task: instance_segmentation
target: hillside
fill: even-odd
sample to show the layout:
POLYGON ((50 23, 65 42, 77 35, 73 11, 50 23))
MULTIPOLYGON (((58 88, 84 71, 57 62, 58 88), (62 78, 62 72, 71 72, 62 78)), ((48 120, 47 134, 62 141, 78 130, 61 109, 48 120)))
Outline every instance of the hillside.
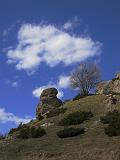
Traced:
MULTIPOLYGON (((45 119, 39 121, 35 120, 29 123, 30 126, 42 125, 42 128, 44 128, 47 134, 39 138, 19 139, 6 139, 0 141, 0 160, 69 160, 97 160, 120 160, 120 136, 112 137, 108 137, 104 132, 104 125, 100 121, 100 116, 103 116, 108 111, 116 109, 120 110, 120 103, 108 105, 105 101, 106 97, 105 95, 93 95, 95 96, 90 96, 74 101, 70 101, 63 105, 64 108, 67 108, 66 112, 57 116, 45 119), (93 113, 93 117, 83 123, 79 125, 71 126, 75 128, 80 126, 85 128, 85 133, 74 137, 65 138, 61 139, 57 137, 56 132, 64 128, 63 126, 57 126, 58 122, 64 117, 66 117, 69 113, 73 113, 76 111, 90 111, 93 113), (49 124, 46 127, 45 124, 49 124)), ((120 101, 120 95, 116 95, 119 103, 120 101)))

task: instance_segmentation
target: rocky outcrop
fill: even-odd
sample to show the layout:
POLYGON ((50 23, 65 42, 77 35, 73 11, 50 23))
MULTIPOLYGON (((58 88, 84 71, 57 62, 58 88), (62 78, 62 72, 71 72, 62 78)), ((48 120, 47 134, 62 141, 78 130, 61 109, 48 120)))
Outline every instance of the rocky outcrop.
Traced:
POLYGON ((39 120, 43 119, 46 115, 48 113, 52 110, 56 108, 61 106, 62 105, 62 101, 59 99, 57 97, 58 92, 56 88, 48 88, 44 90, 43 91, 40 96, 40 101, 38 105, 37 104, 36 113, 36 119, 39 120))
POLYGON ((116 76, 116 77, 109 81, 104 81, 98 84, 97 88, 96 89, 96 93, 99 94, 120 94, 120 74, 119 72, 116 76))
POLYGON ((117 97, 115 96, 117 95, 108 94, 110 95, 106 95, 105 100, 105 104, 106 102, 109 106, 117 103, 118 101, 117 97))

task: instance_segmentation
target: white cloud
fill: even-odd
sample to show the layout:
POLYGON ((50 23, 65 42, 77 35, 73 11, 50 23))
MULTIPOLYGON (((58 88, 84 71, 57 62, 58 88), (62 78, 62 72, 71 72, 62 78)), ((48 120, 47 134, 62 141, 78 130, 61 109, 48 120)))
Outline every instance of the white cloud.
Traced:
POLYGON ((78 26, 79 22, 79 20, 77 16, 74 17, 70 20, 65 23, 64 24, 62 27, 62 29, 67 30, 72 29, 76 26, 78 26))
POLYGON ((18 87, 19 83, 16 81, 14 82, 12 82, 11 86, 14 87, 18 87))
POLYGON ((60 75, 62 76, 59 76, 58 82, 55 84, 51 82, 50 82, 46 85, 39 87, 35 89, 34 89, 32 93, 34 97, 39 98, 41 94, 44 89, 53 87, 57 88, 58 92, 57 96, 58 98, 62 98, 64 96, 63 89, 65 89, 69 87, 70 83, 70 76, 60 75))
POLYGON ((18 125, 19 124, 22 122, 24 123, 28 123, 32 118, 28 117, 23 118, 16 116, 12 113, 6 112, 7 111, 3 108, 0 108, 0 123, 14 122, 14 123, 18 125))
POLYGON ((72 22, 67 22, 63 25, 63 29, 68 29, 72 28, 73 25, 72 22))
POLYGON ((6 82, 5 80, 6 84, 10 85, 10 86, 15 88, 19 86, 19 82, 18 81, 14 81, 6 80, 6 82))
POLYGON ((70 84, 70 76, 65 76, 61 75, 59 78, 58 84, 59 88, 68 88, 70 84))
POLYGON ((57 96, 58 98, 62 98, 63 96, 63 91, 60 90, 56 85, 48 83, 50 84, 43 86, 42 86, 35 89, 34 89, 32 93, 34 97, 39 98, 41 94, 44 89, 54 87, 58 89, 58 93, 57 96))
MULTIPOLYGON (((33 73, 41 63, 42 61, 51 67, 53 67, 57 65, 61 62, 65 65, 70 65, 74 63, 84 61, 86 58, 96 56, 94 55, 99 55, 101 51, 101 43, 99 42, 94 41, 89 37, 83 37, 72 35, 58 28, 53 25, 39 25, 26 24, 22 25, 18 33, 18 43, 16 47, 8 49, 7 55, 8 59, 8 63, 13 63, 15 64, 17 69, 19 70, 23 70, 30 71, 33 73)), ((71 27, 69 22, 69 26, 66 22, 67 27, 71 27)))

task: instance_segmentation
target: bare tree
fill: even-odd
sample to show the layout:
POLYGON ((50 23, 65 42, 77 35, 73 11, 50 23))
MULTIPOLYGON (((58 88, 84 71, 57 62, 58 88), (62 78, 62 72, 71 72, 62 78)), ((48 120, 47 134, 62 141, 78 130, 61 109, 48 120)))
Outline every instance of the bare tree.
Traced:
POLYGON ((101 73, 99 67, 94 63, 83 63, 81 64, 72 72, 70 77, 71 87, 75 89, 78 88, 80 91, 81 95, 88 95, 90 91, 91 90, 95 88, 96 86, 100 81, 101 77, 101 73))

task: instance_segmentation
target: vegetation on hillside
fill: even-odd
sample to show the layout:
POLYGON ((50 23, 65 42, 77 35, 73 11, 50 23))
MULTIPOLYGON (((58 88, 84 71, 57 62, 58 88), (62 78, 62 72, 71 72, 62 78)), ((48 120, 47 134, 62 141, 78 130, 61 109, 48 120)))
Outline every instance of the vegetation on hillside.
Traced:
MULTIPOLYGON (((111 160, 115 160, 119 159, 120 155, 119 149, 120 147, 120 139, 118 135, 114 138, 105 135, 104 131, 104 127, 110 126, 108 124, 104 124, 99 122, 100 116, 106 114, 110 110, 116 109, 120 113, 120 105, 118 104, 108 106, 107 103, 104 103, 106 95, 94 95, 92 96, 88 96, 75 101, 70 101, 64 104, 62 107, 67 109, 65 113, 60 115, 44 119, 40 121, 34 120, 28 124, 25 124, 31 128, 34 127, 38 127, 42 125, 42 129, 44 129, 47 134, 39 138, 33 138, 31 137, 26 139, 20 138, 13 140, 7 142, 7 140, 1 140, 0 143, 0 160, 14 160, 18 159, 27 160, 33 159, 37 160, 41 159, 46 160, 59 160, 63 159, 68 160, 80 160, 78 159, 85 160, 91 159, 98 160, 102 160, 100 159, 106 160, 110 159, 111 160), (58 126, 58 122, 65 118, 70 114, 74 113, 76 112, 91 112, 94 116, 86 120, 82 124, 69 126, 58 126), (84 134, 76 135, 78 130, 74 130, 78 127, 79 128, 84 128, 85 132, 84 134), (45 127, 44 124, 49 124, 53 125, 45 127), (63 137, 59 137, 58 133, 62 136, 63 137), (64 138, 68 136, 70 138, 64 138), (74 129, 69 129, 69 127, 72 128, 74 129)), ((117 98, 120 99, 120 95, 117 95, 117 98)), ((11 135, 18 132, 18 131, 11 133, 11 135)))
POLYGON ((108 126, 104 128, 105 134, 107 134, 109 136, 119 136, 120 134, 120 111, 116 110, 112 110, 114 111, 109 111, 106 115, 100 118, 102 123, 104 124, 108 124, 108 126))
POLYGON ((93 118, 93 114, 90 112, 80 111, 78 111, 70 114, 66 117, 62 119, 59 123, 59 125, 63 126, 72 125, 80 124, 86 120, 89 120, 92 116, 93 118))
POLYGON ((44 129, 39 126, 40 127, 33 127, 35 126, 31 127, 27 125, 22 125, 20 128, 18 125, 18 128, 12 129, 10 131, 8 134, 8 135, 12 135, 12 134, 17 132, 17 138, 23 139, 34 138, 38 138, 45 135, 46 133, 44 129))
POLYGON ((65 128, 65 129, 57 132, 57 136, 61 138, 73 137, 84 133, 84 128, 65 128))
POLYGON ((60 114, 61 114, 65 113, 67 109, 65 108, 55 108, 53 109, 49 112, 46 114, 47 119, 48 118, 52 117, 57 116, 60 114))

